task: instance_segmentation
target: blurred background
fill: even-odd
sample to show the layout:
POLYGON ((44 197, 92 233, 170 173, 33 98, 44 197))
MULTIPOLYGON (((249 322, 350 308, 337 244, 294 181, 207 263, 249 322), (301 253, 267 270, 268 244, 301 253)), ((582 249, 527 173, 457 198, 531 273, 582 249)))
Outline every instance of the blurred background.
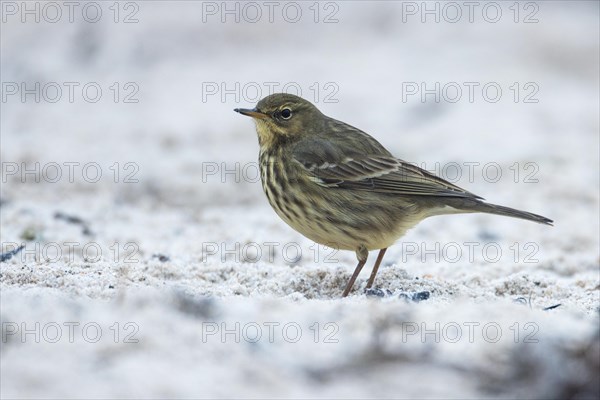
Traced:
MULTIPOLYGON (((279 274, 287 263, 277 256, 275 263, 261 260, 256 271, 245 264, 213 262, 211 269, 226 265, 249 276, 232 284, 227 274, 202 281, 204 243, 295 241, 307 250, 312 243, 287 227, 269 207, 256 178, 258 144, 252 121, 233 112, 235 107, 250 107, 269 93, 287 91, 315 103, 322 112, 368 132, 400 158, 430 170, 493 202, 542 214, 557 221, 552 230, 507 219, 475 215, 452 221, 442 218, 424 222, 407 236, 407 240, 437 242, 499 239, 506 243, 534 241, 539 244, 540 273, 569 280, 560 295, 566 295, 578 280, 581 293, 567 301, 579 312, 597 313, 599 218, 599 3, 594 1, 510 2, 409 2, 391 1, 259 2, 143 1, 54 3, 2 1, 1 52, 1 240, 4 252, 14 243, 82 242, 94 240, 106 249, 113 243, 135 242, 141 263, 127 273, 115 268, 122 263, 105 257, 92 267, 60 261, 23 271, 20 260, 2 264, 3 315, 27 314, 36 307, 18 302, 23 291, 32 290, 41 297, 67 294, 73 298, 115 299, 109 286, 163 288, 166 273, 188 294, 287 296, 289 287, 260 287, 261 267, 279 274), (159 252, 173 261, 157 273, 154 257, 159 252), (77 275, 54 277, 55 271, 75 268, 77 275), (67 224, 61 214, 81 219, 67 224), (155 280, 143 282, 139 276, 150 274, 155 280)), ((413 263, 403 267, 411 274, 433 273, 445 279, 500 279, 523 270, 510 263, 473 271, 470 265, 413 263)), ((4 394, 38 394, 52 386, 48 381, 28 386, 25 363, 8 375, 12 382, 4 394)), ((334 297, 340 282, 331 282, 331 292, 303 292, 300 284, 295 290, 309 298, 334 297)), ((305 257, 293 261, 309 271, 324 261, 305 257)), ((144 387, 121 384, 119 393, 146 394, 144 387)), ((190 388, 177 389, 153 392, 183 396, 200 393, 190 388)), ((355 261, 353 254, 340 254, 337 260, 349 270, 355 261)), ((354 393, 390 396, 399 393, 365 389, 354 393)), ((239 383, 223 395, 240 396, 246 387, 239 383)), ((400 262, 400 248, 388 251, 389 263, 400 262)), ((495 291, 478 283, 479 299, 495 291)), ((296 382, 296 395, 313 395, 296 382)), ((456 395, 489 393, 467 388, 456 395)), ((325 285, 321 278, 306 276, 316 286, 325 285)), ((54 392, 67 396, 72 388, 65 386, 54 392)), ((263 387, 247 393, 273 394, 263 387)), ((9 363, 3 358, 3 374, 9 363)), ((144 364, 136 357, 132 365, 144 364)))
POLYGON ((316 104, 324 113, 359 127, 377 138, 397 156, 445 176, 488 199, 541 213, 577 226, 589 225, 588 235, 599 231, 596 219, 598 200, 598 6, 595 2, 502 3, 484 2, 469 6, 432 2, 334 2, 310 3, 176 2, 82 3, 72 7, 35 2, 27 8, 15 2, 3 2, 2 47, 2 121, 3 201, 32 201, 103 213, 117 203, 136 207, 182 207, 196 216, 207 208, 231 205, 267 207, 255 173, 258 148, 252 122, 232 112, 234 107, 249 106, 274 91, 296 92, 316 104), (579 220, 572 211, 585 209, 579 220))
MULTIPOLYGON (((123 230, 118 221, 125 221, 129 235, 147 252, 160 247, 171 251, 198 252, 188 241, 171 241, 173 232, 195 234, 183 220, 157 241, 151 242, 144 231, 140 236, 127 218, 138 211, 144 219, 150 210, 174 211, 199 222, 213 209, 220 222, 203 235, 242 234, 237 228, 254 222, 226 217, 234 208, 245 214, 249 207, 286 230, 267 204, 256 176, 258 145, 252 122, 233 112, 233 108, 250 106, 274 91, 297 93, 314 103, 326 114, 349 123, 373 135, 395 155, 430 170, 494 202, 536 212, 554 218, 565 248, 598 240, 598 37, 598 4, 594 2, 503 3, 483 2, 469 6, 434 2, 332 2, 312 3, 176 2, 152 2, 86 3, 70 6, 34 2, 28 8, 17 2, 3 2, 2 47, 2 202, 18 204, 28 209, 25 226, 37 224, 56 210, 102 221, 102 231, 122 240, 123 230)), ((23 233, 4 225, 3 240, 12 242, 23 233)), ((513 221, 493 220, 511 227, 513 221)))

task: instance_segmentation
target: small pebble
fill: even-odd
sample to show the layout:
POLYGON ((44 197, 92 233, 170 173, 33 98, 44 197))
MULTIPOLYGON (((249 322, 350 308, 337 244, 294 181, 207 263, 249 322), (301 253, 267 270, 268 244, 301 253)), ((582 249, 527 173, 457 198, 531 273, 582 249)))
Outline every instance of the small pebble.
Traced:
POLYGON ((424 292, 419 292, 411 294, 403 293, 402 292, 399 296, 400 299, 404 299, 405 301, 409 301, 418 302, 423 301, 429 299, 430 295, 430 291, 422 291, 424 292))
POLYGON ((160 262, 165 262, 170 261, 170 257, 167 256, 162 254, 155 254, 151 257, 153 258, 157 258, 160 262))
POLYGON ((369 297, 380 297, 380 298, 391 295, 391 293, 388 289, 387 292, 380 288, 370 288, 365 291, 366 296, 369 297))
POLYGON ((430 292, 426 291, 422 291, 424 292, 418 292, 414 294, 413 293, 412 299, 413 301, 418 302, 423 301, 429 299, 430 295, 430 292))

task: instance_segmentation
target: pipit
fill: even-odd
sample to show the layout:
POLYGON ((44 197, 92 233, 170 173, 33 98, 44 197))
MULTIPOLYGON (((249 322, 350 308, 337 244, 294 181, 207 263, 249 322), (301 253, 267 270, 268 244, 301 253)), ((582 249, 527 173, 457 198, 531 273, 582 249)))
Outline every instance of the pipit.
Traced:
POLYGON ((239 113, 252 117, 255 122, 260 147, 259 162, 263 189, 271 206, 282 219, 294 229, 315 242, 337 249, 356 251, 358 264, 343 293, 343 297, 347 296, 366 261, 370 250, 380 250, 365 289, 372 286, 387 248, 423 219, 428 217, 448 214, 480 212, 524 219, 552 226, 552 220, 535 214, 484 202, 483 198, 467 191, 427 171, 395 157, 370 135, 345 123, 324 115, 310 102, 291 94, 274 94, 260 100, 254 109, 234 109, 239 113))

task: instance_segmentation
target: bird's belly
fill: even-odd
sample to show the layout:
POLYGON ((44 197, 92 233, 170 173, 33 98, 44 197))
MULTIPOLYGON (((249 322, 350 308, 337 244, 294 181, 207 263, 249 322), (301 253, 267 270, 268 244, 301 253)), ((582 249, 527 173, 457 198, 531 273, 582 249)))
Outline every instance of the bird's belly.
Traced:
POLYGON ((294 229, 311 240, 323 245, 341 250, 354 250, 363 245, 369 250, 386 248, 390 246, 421 220, 409 206, 383 195, 380 199, 366 193, 355 193, 342 189, 321 187, 310 181, 287 181, 284 188, 270 180, 267 170, 263 175, 263 188, 270 204, 281 219, 294 229))
MULTIPOLYGON (((277 205, 273 205, 274 209, 284 222, 303 235, 313 241, 329 247, 341 250, 355 250, 361 246, 365 246, 369 251, 388 247, 392 245, 410 229, 420 221, 420 219, 405 218, 395 222, 386 221, 386 224, 358 224, 354 221, 338 220, 334 224, 324 220, 318 216, 318 212, 312 212, 300 214, 300 218, 290 218, 289 214, 280 209, 277 205)), ((377 210, 373 210, 373 214, 377 214, 377 210)))

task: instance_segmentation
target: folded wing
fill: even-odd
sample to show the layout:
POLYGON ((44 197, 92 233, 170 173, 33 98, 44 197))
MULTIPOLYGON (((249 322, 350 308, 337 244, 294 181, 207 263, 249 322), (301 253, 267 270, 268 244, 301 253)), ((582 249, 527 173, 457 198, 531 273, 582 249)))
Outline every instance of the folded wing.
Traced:
POLYGON ((334 189, 347 189, 360 190, 401 195, 436 196, 468 198, 480 199, 482 198, 461 188, 427 171, 392 156, 384 148, 381 152, 371 142, 366 146, 340 146, 337 142, 335 146, 330 141, 314 139, 306 143, 299 143, 295 148, 293 153, 294 161, 301 165, 302 170, 315 184, 334 189))

